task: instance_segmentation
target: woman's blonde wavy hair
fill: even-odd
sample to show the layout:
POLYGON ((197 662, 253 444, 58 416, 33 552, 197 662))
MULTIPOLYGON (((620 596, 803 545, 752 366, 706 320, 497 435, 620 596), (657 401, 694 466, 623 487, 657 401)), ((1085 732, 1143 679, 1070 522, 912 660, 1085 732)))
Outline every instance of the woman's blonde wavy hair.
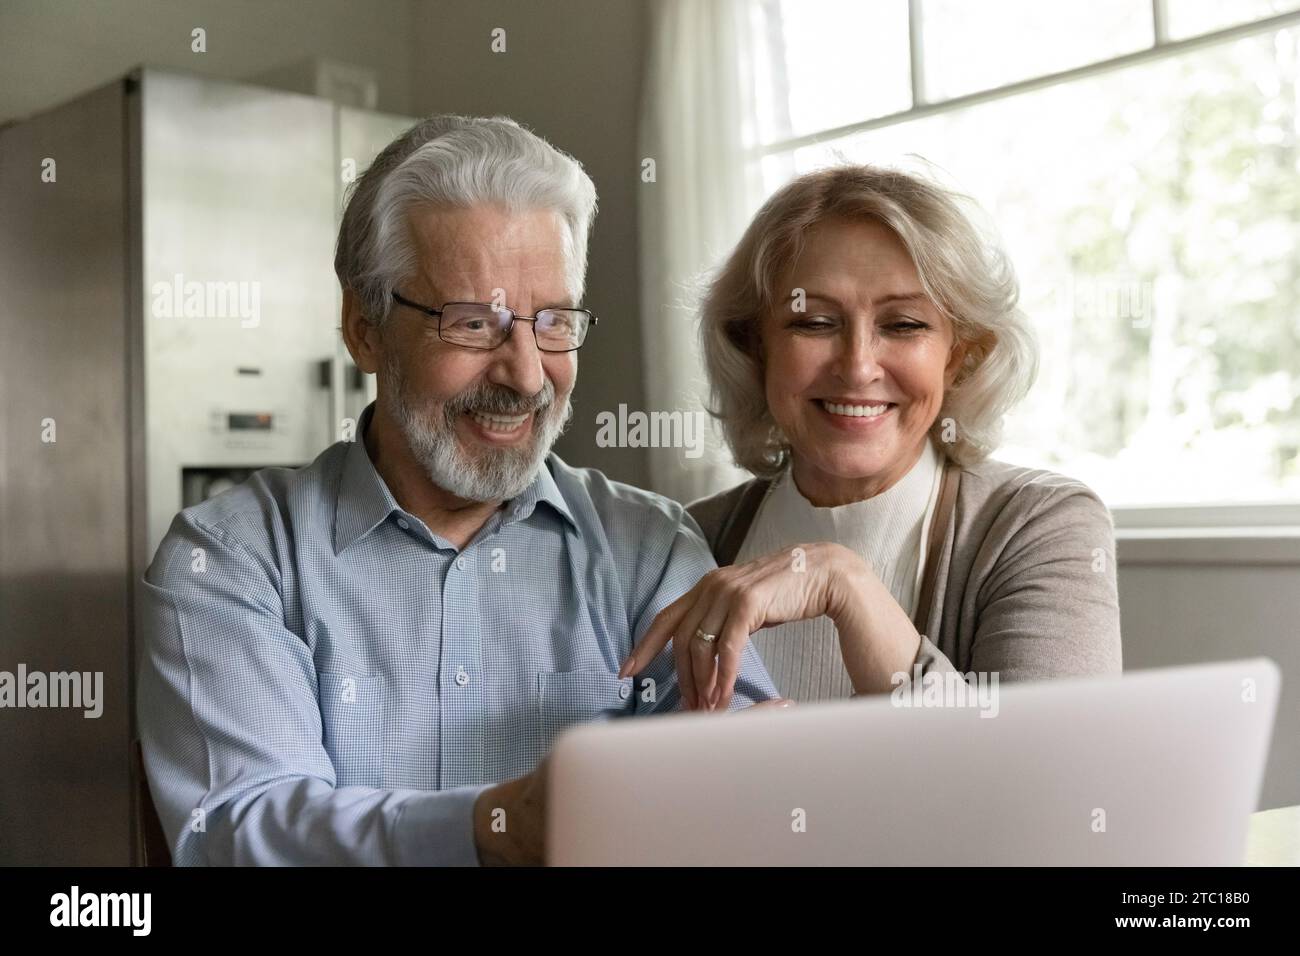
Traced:
POLYGON ((953 324, 957 343, 966 345, 966 355, 930 430, 951 459, 966 465, 985 458, 1000 442, 1003 415, 1026 394, 1037 373, 1037 348, 1025 314, 1018 308, 1019 286, 1012 267, 996 238, 980 230, 962 208, 974 200, 912 173, 866 165, 841 165, 806 174, 790 182, 767 200, 704 293, 699 331, 710 395, 709 412, 717 418, 737 464, 760 477, 773 477, 783 469, 791 452, 767 406, 759 324, 776 304, 789 299, 774 286, 801 253, 804 233, 816 224, 832 218, 880 220, 898 236, 911 256, 924 291, 953 324))

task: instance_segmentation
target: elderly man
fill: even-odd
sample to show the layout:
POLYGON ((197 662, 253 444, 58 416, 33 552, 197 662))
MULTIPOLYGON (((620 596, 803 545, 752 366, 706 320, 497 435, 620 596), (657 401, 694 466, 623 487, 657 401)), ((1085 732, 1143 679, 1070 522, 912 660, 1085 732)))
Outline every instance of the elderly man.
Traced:
MULTIPOLYGON (((149 781, 178 864, 464 864, 542 861, 546 752, 558 733, 578 722, 675 710, 680 704, 672 653, 665 651, 630 677, 619 678, 620 664, 659 613, 715 565, 696 525, 678 504, 564 463, 549 451, 570 417, 577 353, 596 321, 580 305, 596 190, 577 162, 509 120, 442 116, 423 121, 387 148, 357 185, 342 222, 335 266, 344 291, 343 334, 357 366, 378 375, 378 399, 359 418, 356 440, 338 442, 301 470, 266 468, 235 489, 178 514, 147 572, 138 716, 149 781)), ((755 653, 747 649, 732 709, 777 696, 755 653)))

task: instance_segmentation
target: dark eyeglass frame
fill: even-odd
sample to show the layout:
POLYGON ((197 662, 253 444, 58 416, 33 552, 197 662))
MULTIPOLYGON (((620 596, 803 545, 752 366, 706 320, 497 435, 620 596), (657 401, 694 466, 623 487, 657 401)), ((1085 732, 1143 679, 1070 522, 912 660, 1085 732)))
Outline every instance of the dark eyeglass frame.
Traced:
POLYGON ((563 354, 579 350, 584 345, 591 330, 598 322, 598 318, 590 310, 579 308, 544 309, 532 316, 523 316, 506 307, 497 307, 489 303, 461 301, 448 302, 438 309, 424 306, 412 301, 393 291, 392 298, 398 303, 438 319, 438 332, 440 340, 461 348, 476 350, 492 350, 498 348, 508 340, 513 331, 515 321, 521 320, 533 323, 534 340, 539 350, 551 354, 563 354), (443 337, 442 326, 442 316, 446 307, 455 305, 470 305, 491 308, 499 312, 507 312, 512 316, 500 343, 493 346, 474 346, 448 340, 443 337), (541 314, 553 311, 581 312, 585 314, 589 321, 581 343, 573 348, 565 349, 544 348, 536 336, 536 323, 541 314))

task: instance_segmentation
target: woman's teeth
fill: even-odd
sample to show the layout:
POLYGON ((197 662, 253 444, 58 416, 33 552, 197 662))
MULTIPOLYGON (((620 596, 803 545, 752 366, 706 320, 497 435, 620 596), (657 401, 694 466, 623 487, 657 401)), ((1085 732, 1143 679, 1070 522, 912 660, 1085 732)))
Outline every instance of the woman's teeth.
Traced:
POLYGON ((833 414, 854 417, 875 417, 887 411, 892 406, 888 403, 879 405, 846 405, 821 401, 823 408, 833 414))
POLYGON ((514 431, 528 418, 528 414, 516 416, 504 416, 473 411, 467 413, 481 427, 488 431, 504 433, 514 431))

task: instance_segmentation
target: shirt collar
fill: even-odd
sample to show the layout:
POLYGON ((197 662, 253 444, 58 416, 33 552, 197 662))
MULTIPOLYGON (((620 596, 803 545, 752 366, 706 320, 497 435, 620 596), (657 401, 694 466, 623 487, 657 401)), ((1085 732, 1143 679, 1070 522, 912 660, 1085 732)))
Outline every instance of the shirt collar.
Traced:
POLYGON ((503 526, 525 520, 532 515, 539 503, 545 503, 566 519, 576 533, 578 525, 552 474, 551 461, 553 454, 548 454, 547 459, 539 469, 537 477, 522 493, 506 505, 504 512, 503 526))
MULTIPOLYGON (((354 440, 348 442, 335 508, 334 529, 334 552, 338 555, 353 542, 369 533, 395 511, 406 515, 374 466, 365 445, 364 437, 371 421, 375 405, 372 401, 359 416, 354 440)), ((533 482, 518 496, 505 505, 502 518, 502 526, 525 520, 531 516, 540 502, 544 502, 566 519, 574 530, 578 531, 578 525, 551 472, 547 458, 533 482)))
POLYGON ((364 443, 364 437, 373 414, 374 404, 372 401, 359 416, 354 439, 348 443, 336 502, 334 526, 334 550, 337 555, 357 539, 367 534, 383 521, 395 510, 401 510, 388 488, 374 467, 364 443))

